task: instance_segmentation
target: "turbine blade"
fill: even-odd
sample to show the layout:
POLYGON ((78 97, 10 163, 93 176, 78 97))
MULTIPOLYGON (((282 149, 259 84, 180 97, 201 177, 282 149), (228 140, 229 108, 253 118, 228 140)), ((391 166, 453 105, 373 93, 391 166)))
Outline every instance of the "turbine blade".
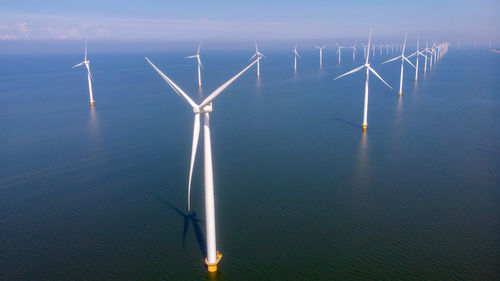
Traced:
POLYGON ((407 58, 409 58, 417 54, 418 51, 417 51, 413 53, 408 56, 407 58))
POLYGON ((84 64, 84 62, 80 62, 82 63, 79 63, 73 66, 72 68, 74 68, 80 66, 84 64))
POLYGON ((85 57, 84 61, 88 60, 87 59, 87 41, 86 39, 85 46, 85 57))
POLYGON ((250 61, 251 60, 259 54, 257 53, 256 53, 248 60, 250 61))
POLYGON ((407 58, 403 56, 404 60, 406 60, 406 62, 408 62, 412 67, 416 69, 415 65, 412 65, 414 64, 410 62, 407 58))
POLYGON ((200 49, 203 42, 204 41, 200 41, 200 43, 197 50, 197 55, 199 55, 200 49))
POLYGON ((199 137, 200 127, 200 113, 196 113, 194 119, 193 136, 192 145, 192 149, 190 167, 189 175, 188 188, 188 212, 190 209, 190 197, 192 178, 193 169, 195 160, 199 137))
POLYGON ((369 67, 369 70, 375 75, 386 85, 391 89, 393 88, 381 78, 378 74, 373 68, 369 67))
POLYGON ((202 108, 211 102, 225 89, 231 84, 245 72, 252 66, 260 60, 260 57, 259 57, 255 60, 236 75, 223 84, 208 96, 198 107, 202 108))
POLYGON ((367 51, 366 64, 368 64, 368 62, 370 54, 370 49, 371 39, 372 31, 372 27, 370 27, 369 39, 367 47, 367 51))
POLYGON ((184 58, 196 58, 196 55, 191 55, 193 56, 188 56, 184 58))
POLYGON ((200 55, 196 56, 198 62, 201 68, 203 69, 203 66, 201 62, 200 56, 198 56, 200 55))
POLYGON ((401 56, 397 56, 399 57, 396 57, 392 59, 386 61, 381 64, 383 64, 393 61, 397 60, 397 59, 401 58, 401 56))
POLYGON ((145 58, 149 63, 160 75, 172 88, 175 92, 184 98, 193 108, 197 107, 196 103, 181 89, 171 80, 162 72, 146 57, 145 58))
POLYGON ((88 64, 85 64, 85 65, 90 76, 91 80, 93 80, 93 78, 91 74, 90 69, 88 64))
POLYGON ((339 76, 334 79, 334 80, 338 80, 337 79, 342 77, 356 72, 361 70, 366 66, 364 65, 361 66, 356 68, 350 71, 339 76))

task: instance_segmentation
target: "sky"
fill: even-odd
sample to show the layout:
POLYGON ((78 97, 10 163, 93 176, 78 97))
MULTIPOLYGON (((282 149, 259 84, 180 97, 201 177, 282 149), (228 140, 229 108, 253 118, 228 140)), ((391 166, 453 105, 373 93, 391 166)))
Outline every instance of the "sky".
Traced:
POLYGON ((57 0, 20 0, 14 1, 0 0, 0 41, 25 40, 84 40, 138 41, 159 40, 172 41, 195 40, 306 40, 326 38, 349 38, 366 37, 371 25, 374 30, 374 35, 387 38, 399 38, 406 32, 411 36, 419 36, 451 41, 472 42, 500 42, 500 0, 431 0, 409 1, 399 0, 301 1, 292 0, 286 1, 262 0, 243 1, 217 0, 191 0, 187 1, 151 0, 134 1, 124 0, 91 0, 79 1, 57 0))

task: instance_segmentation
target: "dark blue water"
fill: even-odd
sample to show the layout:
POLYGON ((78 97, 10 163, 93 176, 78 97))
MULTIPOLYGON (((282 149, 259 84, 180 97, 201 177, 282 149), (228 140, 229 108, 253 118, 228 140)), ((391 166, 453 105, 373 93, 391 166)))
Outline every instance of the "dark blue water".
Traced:
POLYGON ((364 71, 336 81, 332 78, 363 63, 361 56, 353 63, 351 53, 346 53, 340 66, 333 49, 325 49, 323 69, 319 69, 317 51, 302 50, 297 73, 293 72, 292 52, 265 51, 259 81, 252 68, 215 100, 211 118, 218 248, 223 254, 217 277, 209 277, 204 266, 204 213, 202 149, 201 145, 194 175, 192 205, 195 215, 187 216, 186 195, 193 120, 192 111, 144 61, 146 55, 198 102, 245 66, 252 52, 203 52, 203 91, 197 89, 195 61, 183 59, 189 52, 117 55, 89 53, 94 80, 95 108, 89 108, 85 69, 70 69, 81 60, 81 55, 37 56, 0 56, 0 73, 0 271, 0 280, 279 280, 498 280, 500 269, 500 147, 500 55, 482 50, 453 49, 415 84, 413 71, 406 67, 403 96, 398 99, 399 63, 379 65, 391 55, 375 56, 370 63, 395 90, 391 90, 371 76, 367 133, 361 132, 364 86, 364 71))

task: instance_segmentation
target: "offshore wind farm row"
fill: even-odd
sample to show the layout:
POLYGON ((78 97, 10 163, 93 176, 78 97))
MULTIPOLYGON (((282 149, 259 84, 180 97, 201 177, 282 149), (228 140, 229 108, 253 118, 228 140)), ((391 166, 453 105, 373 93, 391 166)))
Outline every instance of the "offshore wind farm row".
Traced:
MULTIPOLYGON (((206 244, 206 256, 205 263, 209 272, 216 272, 218 264, 222 257, 221 253, 217 251, 216 226, 214 195, 214 183, 212 153, 210 130, 210 114, 213 110, 212 104, 214 100, 241 76, 255 65, 258 80, 261 75, 261 61, 266 57, 259 49, 256 41, 254 54, 250 58, 250 63, 239 72, 217 88, 198 104, 192 98, 154 63, 147 57, 145 58, 147 62, 173 90, 177 94, 192 108, 194 115, 193 133, 187 191, 187 210, 191 211, 191 194, 192 180, 198 144, 201 131, 201 119, 203 115, 204 155, 204 182, 205 204, 206 244)), ((362 128, 365 132, 367 128, 368 121, 369 79, 370 73, 377 77, 387 88, 393 89, 377 72, 370 63, 370 57, 375 56, 378 50, 379 55, 397 53, 396 57, 387 60, 381 64, 401 61, 400 81, 398 95, 401 99, 404 89, 403 80, 405 69, 405 63, 413 68, 416 82, 420 71, 427 72, 447 53, 449 44, 433 42, 429 45, 427 40, 424 48, 420 48, 420 38, 416 40, 416 50, 407 56, 407 35, 401 44, 372 44, 372 31, 370 31, 366 46, 362 43, 364 64, 349 71, 331 78, 335 80, 366 69, 362 128), (423 70, 419 69, 421 57, 424 61, 423 70), (414 63, 409 59, 414 58, 414 63)), ((92 85, 93 78, 90 71, 90 61, 87 55, 87 42, 83 61, 72 67, 85 66, 87 73, 90 106, 95 107, 92 85)), ((195 54, 185 57, 196 60, 197 76, 197 84, 200 89, 203 84, 202 80, 204 68, 202 62, 201 53, 202 43, 200 43, 195 54)), ((350 46, 342 46, 336 43, 338 59, 338 63, 342 62, 342 57, 348 50, 352 50, 352 60, 356 62, 357 42, 350 46)), ((293 66, 293 71, 298 71, 299 62, 301 58, 297 43, 292 50, 293 66)), ((323 52, 328 49, 328 45, 314 45, 319 51, 319 67, 323 67, 323 52)))

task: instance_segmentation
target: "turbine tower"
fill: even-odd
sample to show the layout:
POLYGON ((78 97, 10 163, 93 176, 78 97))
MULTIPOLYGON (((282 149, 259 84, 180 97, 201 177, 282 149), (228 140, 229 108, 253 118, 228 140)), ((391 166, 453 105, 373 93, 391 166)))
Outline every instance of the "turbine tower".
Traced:
POLYGON ((319 64, 321 68, 322 64, 322 52, 323 48, 324 48, 328 45, 325 45, 321 47, 320 47, 316 45, 313 46, 316 47, 318 50, 319 48, 319 64))
POLYGON ((422 56, 426 58, 427 60, 427 57, 420 51, 419 46, 419 39, 417 36, 417 48, 415 52, 408 56, 408 58, 412 57, 412 56, 416 55, 416 62, 415 67, 416 65, 415 71, 416 69, 415 76, 415 81, 418 81, 418 77, 419 61, 419 56, 422 56))
POLYGON ((399 96, 403 95, 402 94, 403 77, 404 65, 405 61, 411 65, 412 67, 416 68, 408 59, 404 54, 405 52, 406 43, 407 39, 407 35, 405 35, 405 39, 403 44, 402 51, 401 55, 397 57, 393 58, 382 63, 383 64, 393 61, 394 61, 401 58, 401 70, 400 79, 399 96))
MULTIPOLYGON (((249 59, 251 60, 255 57, 256 57, 260 58, 265 57, 262 53, 259 52, 257 43, 255 40, 255 54, 249 59)), ((257 63, 257 77, 260 77, 260 60, 258 60, 257 63)))
POLYGON ((209 113, 212 112, 212 101, 224 90, 252 66, 258 62, 261 58, 260 56, 236 75, 223 84, 214 91, 204 100, 200 104, 196 104, 190 97, 162 72, 146 57, 146 59, 149 63, 170 86, 175 92, 179 95, 191 106, 194 113, 194 123, 192 149, 189 177, 188 190, 188 210, 190 210, 190 201, 191 181, 200 131, 200 113, 204 118, 204 164, 205 204, 206 226, 207 256, 205 260, 209 272, 216 272, 218 263, 222 256, 216 249, 215 215, 214 196, 214 190, 211 147, 210 130, 209 120, 210 121, 209 113))
MULTIPOLYGON (((367 126, 367 119, 368 101, 368 97, 369 83, 368 85, 370 71, 376 76, 386 85, 390 88, 392 89, 392 87, 383 80, 374 69, 370 66, 369 61, 369 57, 370 53, 368 52, 366 59, 365 64, 350 71, 335 78, 334 80, 361 70, 366 67, 366 77, 365 88, 364 107, 364 111, 362 127, 364 131, 366 130, 367 126)), ((372 30, 370 27, 370 32, 368 44, 368 51, 370 47, 372 30)))
POLYGON ((297 69, 297 57, 301 58, 300 57, 300 56, 297 51, 297 45, 296 43, 294 50, 293 49, 294 55, 294 71, 298 70, 297 69))
POLYGON ((201 79, 201 68, 203 67, 201 62, 199 52, 200 54, 200 50, 202 43, 202 41, 201 41, 198 47, 197 52, 195 55, 189 56, 185 58, 196 58, 197 60, 198 79, 198 84, 201 89, 202 84, 201 79))
POLYGON ((73 66, 72 68, 79 67, 77 66, 85 65, 88 75, 89 96, 90 103, 91 107, 93 107, 95 102, 93 98, 92 82, 93 78, 91 74, 89 66, 90 62, 87 58, 87 40, 85 43, 85 53, 83 62, 80 63, 73 66))

